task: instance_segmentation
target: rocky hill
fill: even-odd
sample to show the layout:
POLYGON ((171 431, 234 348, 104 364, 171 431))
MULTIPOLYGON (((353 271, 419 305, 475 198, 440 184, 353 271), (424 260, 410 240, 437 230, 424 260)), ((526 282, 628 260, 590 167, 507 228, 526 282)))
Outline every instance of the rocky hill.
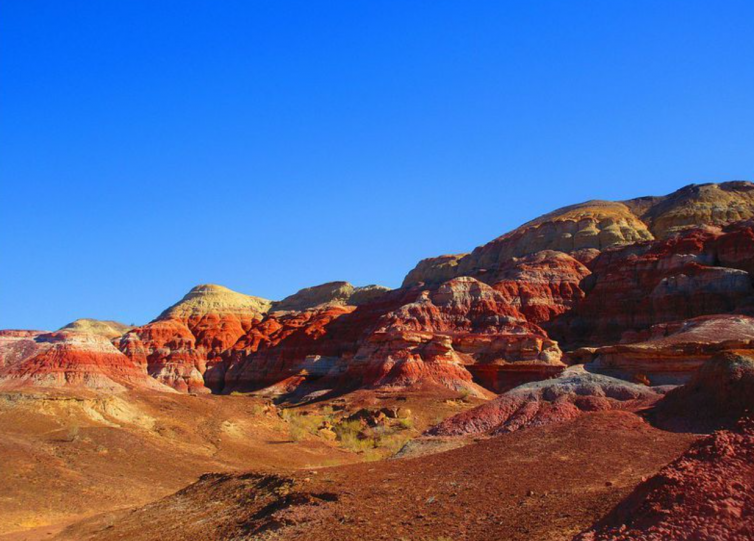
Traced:
MULTIPOLYGON (((685 381, 703 361, 749 327, 745 315, 754 313, 754 290, 749 272, 754 271, 754 203, 754 183, 728 182, 720 184, 690 185, 667 196, 639 198, 621 202, 594 201, 568 206, 536 219, 466 254, 424 260, 408 274, 402 287, 393 291, 377 286, 356 287, 346 282, 333 282, 304 289, 278 302, 238 293, 217 285, 199 285, 150 323, 132 329, 110 322, 76 321, 64 330, 97 335, 111 341, 129 361, 160 383, 179 391, 196 393, 254 391, 302 397, 345 392, 356 388, 409 387, 433 384, 482 396, 558 375, 567 364, 590 362, 609 375, 656 383, 685 381), (715 332, 701 332, 714 324, 715 332)), ((0 336, 0 360, 16 364, 37 347, 32 336, 0 336)))

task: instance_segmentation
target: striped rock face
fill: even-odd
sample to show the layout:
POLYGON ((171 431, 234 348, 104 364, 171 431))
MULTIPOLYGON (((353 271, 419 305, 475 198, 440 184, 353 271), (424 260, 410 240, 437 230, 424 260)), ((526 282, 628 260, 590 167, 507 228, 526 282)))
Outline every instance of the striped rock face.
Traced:
POLYGON ((166 310, 153 322, 132 330, 121 338, 118 344, 119 349, 136 364, 144 366, 150 375, 158 381, 182 392, 210 392, 205 384, 203 375, 209 367, 222 362, 221 354, 232 346, 255 323, 260 321, 272 303, 265 299, 241 294, 224 287, 215 285, 201 285, 194 288, 180 301, 166 310))
POLYGON ((547 326, 553 336, 568 346, 599 346, 618 343, 623 336, 645 330, 653 325, 713 314, 750 313, 754 304, 754 289, 749 271, 754 264, 754 225, 748 221, 721 229, 713 227, 691 230, 664 241, 657 241, 606 251, 589 264, 592 273, 579 284, 585 297, 575 304, 572 310, 547 326))
POLYGON ((171 391, 147 374, 146 370, 121 353, 109 340, 99 335, 68 331, 36 335, 33 340, 37 346, 28 356, 18 358, 0 369, 0 388, 7 390, 29 387, 52 388, 77 388, 97 390, 120 391, 130 388, 141 388, 159 391, 171 391))

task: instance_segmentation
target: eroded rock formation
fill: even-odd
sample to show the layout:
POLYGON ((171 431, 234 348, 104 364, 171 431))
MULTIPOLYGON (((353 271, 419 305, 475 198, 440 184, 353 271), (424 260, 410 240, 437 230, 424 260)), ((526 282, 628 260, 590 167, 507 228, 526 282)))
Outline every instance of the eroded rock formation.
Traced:
POLYGON ((708 360, 724 351, 734 349, 746 349, 754 351, 754 318, 741 315, 720 314, 656 325, 641 333, 625 333, 623 343, 593 348, 583 348, 570 353, 567 357, 567 363, 591 363, 592 369, 615 374, 621 377, 659 384, 676 384, 685 382, 708 360))
POLYGON ((0 389, 8 390, 29 387, 53 388, 70 387, 110 391, 121 391, 127 388, 141 388, 160 391, 171 391, 149 376, 144 368, 136 364, 121 352, 106 338, 97 334, 66 331, 36 335, 34 339, 37 346, 32 354, 9 363, 0 369, 0 389))

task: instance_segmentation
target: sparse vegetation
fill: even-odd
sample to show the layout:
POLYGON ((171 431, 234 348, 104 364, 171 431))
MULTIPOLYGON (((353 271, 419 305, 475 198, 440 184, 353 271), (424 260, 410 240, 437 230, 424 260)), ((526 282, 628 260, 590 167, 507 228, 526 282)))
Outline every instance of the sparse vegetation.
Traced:
POLYGON ((365 460, 378 460, 398 452, 414 434, 414 422, 411 417, 399 418, 388 418, 379 411, 362 410, 350 416, 343 412, 336 413, 332 407, 326 406, 316 413, 291 409, 283 409, 281 415, 288 425, 288 429, 291 440, 298 442, 313 436, 325 439, 334 439, 340 447, 363 455, 365 460))

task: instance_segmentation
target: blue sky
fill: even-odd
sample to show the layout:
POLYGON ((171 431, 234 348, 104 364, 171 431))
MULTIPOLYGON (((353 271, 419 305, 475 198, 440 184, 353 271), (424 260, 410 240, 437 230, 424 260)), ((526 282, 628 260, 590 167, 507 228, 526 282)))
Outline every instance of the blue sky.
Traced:
POLYGON ((277 299, 306 286, 337 279, 396 286, 419 259, 440 254, 467 251, 544 212, 587 199, 619 199, 670 192, 688 183, 751 178, 754 137, 754 49, 751 44, 753 1, 374 1, 144 1, 2 0, 0 14, 0 328, 56 328, 80 316, 146 323, 197 283, 219 283, 246 293, 277 299))

